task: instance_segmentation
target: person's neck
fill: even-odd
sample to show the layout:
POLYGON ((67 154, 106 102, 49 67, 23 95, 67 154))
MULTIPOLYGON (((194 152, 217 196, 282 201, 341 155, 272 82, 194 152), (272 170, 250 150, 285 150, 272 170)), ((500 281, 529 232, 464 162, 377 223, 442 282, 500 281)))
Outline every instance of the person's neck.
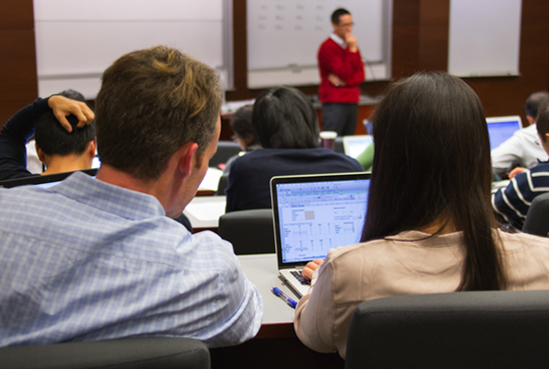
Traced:
POLYGON ((425 226, 418 229, 419 231, 433 235, 435 233, 440 235, 445 234, 453 233, 457 231, 457 229, 453 221, 449 220, 445 217, 439 216, 435 221, 430 224, 425 226))
POLYGON ((80 170, 90 169, 91 165, 91 162, 87 155, 77 155, 71 154, 66 156, 54 155, 50 156, 47 160, 45 160, 46 169, 41 175, 45 175, 58 173, 75 171, 80 170))

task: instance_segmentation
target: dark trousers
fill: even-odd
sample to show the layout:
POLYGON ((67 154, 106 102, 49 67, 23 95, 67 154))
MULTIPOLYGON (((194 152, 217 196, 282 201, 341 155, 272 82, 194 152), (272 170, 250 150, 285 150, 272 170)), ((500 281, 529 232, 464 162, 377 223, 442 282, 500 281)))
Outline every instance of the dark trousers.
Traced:
POLYGON ((322 131, 333 131, 337 132, 338 136, 350 135, 354 135, 356 130, 358 115, 358 104, 338 103, 324 103, 322 106, 322 131))

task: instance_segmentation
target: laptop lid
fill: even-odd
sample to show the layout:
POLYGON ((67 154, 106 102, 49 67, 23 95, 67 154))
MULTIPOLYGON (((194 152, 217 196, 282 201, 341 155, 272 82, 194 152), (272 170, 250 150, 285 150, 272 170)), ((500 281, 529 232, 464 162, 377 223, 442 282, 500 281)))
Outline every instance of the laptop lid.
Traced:
POLYGON ((490 149, 492 150, 498 147, 505 141, 511 137, 514 133, 516 131, 522 128, 522 122, 520 116, 514 116, 490 117, 486 118, 490 141, 490 149))
POLYGON ((344 153, 349 156, 356 159, 373 141, 373 137, 369 135, 354 135, 350 136, 343 136, 344 153))
POLYGON ((351 173, 308 175, 276 176, 271 179, 271 191, 275 237, 275 244, 279 269, 302 267, 308 262, 317 259, 324 259, 329 249, 360 242, 367 207, 368 193, 370 182, 370 172, 351 173))
MULTIPOLYGON (((36 185, 47 188, 55 185, 61 182, 75 172, 64 172, 60 173, 45 175, 35 175, 26 177, 4 180, 0 181, 0 187, 9 188, 25 185, 36 185)), ((80 171, 91 176, 95 177, 97 169, 88 169, 85 170, 80 171)))

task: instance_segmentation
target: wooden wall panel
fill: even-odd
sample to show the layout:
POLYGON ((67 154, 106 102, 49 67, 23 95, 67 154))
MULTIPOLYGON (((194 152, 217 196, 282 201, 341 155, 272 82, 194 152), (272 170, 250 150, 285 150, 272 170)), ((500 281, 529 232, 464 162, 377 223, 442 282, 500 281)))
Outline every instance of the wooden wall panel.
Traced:
POLYGON ((33 12, 33 0, 0 0, 0 47, 0 125, 4 124, 8 118, 20 108, 30 103, 36 98, 38 93, 37 82, 33 12))

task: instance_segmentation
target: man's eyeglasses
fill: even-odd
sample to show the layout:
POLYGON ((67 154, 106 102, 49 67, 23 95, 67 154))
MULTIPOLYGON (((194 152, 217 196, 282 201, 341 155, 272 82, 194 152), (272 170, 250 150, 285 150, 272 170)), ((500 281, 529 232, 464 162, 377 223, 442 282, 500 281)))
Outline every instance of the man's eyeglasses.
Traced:
POLYGON ((354 26, 354 22, 349 23, 339 24, 338 27, 346 28, 351 27, 352 27, 354 26))

